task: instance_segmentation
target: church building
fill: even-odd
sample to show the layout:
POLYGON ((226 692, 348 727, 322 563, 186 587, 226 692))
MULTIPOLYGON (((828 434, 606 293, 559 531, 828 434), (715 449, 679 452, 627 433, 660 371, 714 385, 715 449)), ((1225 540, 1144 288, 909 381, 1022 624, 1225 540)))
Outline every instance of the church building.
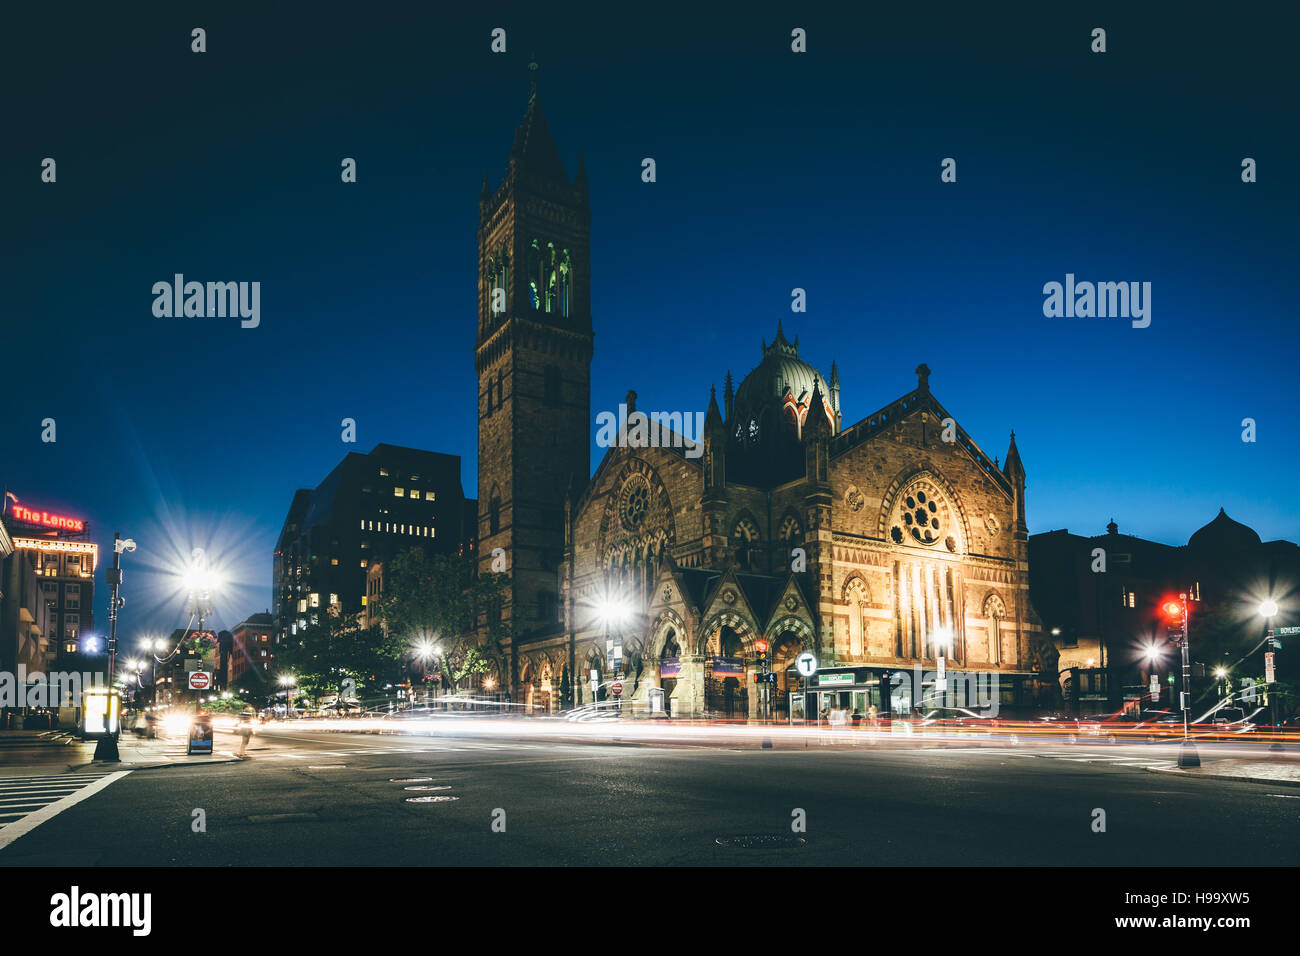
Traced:
MULTIPOLYGON (((618 694, 625 713, 739 718, 835 708, 908 712, 934 703, 933 688, 900 681, 899 674, 933 674, 941 655, 948 670, 986 676, 1002 709, 1032 704, 1048 652, 1029 601, 1025 474, 1013 433, 1003 463, 989 457, 932 394, 927 365, 916 367, 916 388, 849 424, 842 408, 864 401, 832 364, 829 379, 799 356, 799 344, 777 322, 773 341, 735 360, 757 364, 735 387, 728 371, 722 394, 702 383, 703 449, 660 440, 654 448, 620 441, 591 469, 590 365, 593 355, 588 185, 581 156, 572 180, 545 122, 535 82, 500 185, 492 189, 486 175, 480 197, 478 331, 475 356, 479 385, 479 553, 483 572, 504 556, 510 573, 510 638, 498 684, 530 712, 549 712, 618 694), (818 674, 800 679, 792 664, 806 650, 817 657, 818 674), (775 673, 775 684, 757 683, 764 671, 775 673)), ((633 417, 637 395, 621 399, 633 417)))

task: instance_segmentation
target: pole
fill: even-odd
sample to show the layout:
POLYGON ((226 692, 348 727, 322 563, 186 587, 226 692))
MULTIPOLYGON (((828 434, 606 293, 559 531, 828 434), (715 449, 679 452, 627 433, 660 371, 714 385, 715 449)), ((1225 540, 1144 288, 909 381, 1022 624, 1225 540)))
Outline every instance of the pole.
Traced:
POLYGON ((1190 600, 1188 594, 1182 594, 1183 624, 1181 643, 1182 683, 1181 707, 1183 712, 1184 740, 1181 746, 1178 764, 1179 768, 1200 767, 1200 761, 1194 744, 1189 741, 1188 710, 1190 699, 1190 664, 1189 659, 1190 621, 1190 600))
MULTIPOLYGON (((121 553, 118 546, 120 534, 115 531, 113 563, 107 580, 111 587, 109 617, 110 622, 108 643, 109 651, 107 682, 109 697, 108 707, 110 715, 114 679, 116 640, 116 625, 119 602, 118 593, 121 581, 120 558, 121 553)), ((113 733, 98 738, 93 759, 97 761, 120 762, 117 734, 113 733)))

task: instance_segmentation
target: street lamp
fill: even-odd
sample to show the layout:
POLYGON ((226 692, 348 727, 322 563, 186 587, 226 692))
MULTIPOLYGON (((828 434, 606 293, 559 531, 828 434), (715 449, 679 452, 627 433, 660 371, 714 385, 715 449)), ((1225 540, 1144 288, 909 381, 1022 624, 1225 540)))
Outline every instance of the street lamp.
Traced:
POLYGON ((941 627, 934 630, 932 638, 936 651, 936 672, 935 691, 937 699, 936 706, 942 705, 942 695, 946 695, 947 685, 945 655, 950 651, 953 635, 952 629, 945 627, 941 627))
MULTIPOLYGON (((1265 646, 1270 649, 1266 652, 1266 662, 1273 660, 1271 647, 1273 635, 1272 619, 1278 612, 1278 605, 1273 600, 1265 600, 1259 605, 1258 612, 1265 618, 1266 626, 1266 639, 1265 646)), ((1274 682, 1272 668, 1266 666, 1266 679, 1269 697, 1271 720, 1275 736, 1278 729, 1277 706, 1277 693, 1273 687, 1274 682)), ((1269 746, 1270 751, 1280 751, 1285 749, 1281 743, 1275 739, 1269 746)))
MULTIPOLYGON (((202 549, 196 548, 191 552, 192 562, 182 575, 182 587, 188 594, 190 614, 197 617, 199 634, 203 634, 205 618, 214 611, 213 594, 221 585, 220 575, 210 568, 202 549)), ((196 711, 201 710, 202 694, 196 702, 196 711)))
MULTIPOLYGON (((596 612, 602 620, 608 667, 613 671, 615 680, 621 680, 622 654, 621 628, 630 615, 630 609, 622 599, 616 596, 608 595, 597 605, 596 612), (610 636, 612 626, 614 637, 610 636)), ((616 707, 621 714, 621 696, 616 698, 616 707)))
POLYGON ((296 687, 296 678, 291 674, 284 674, 277 679, 280 686, 285 688, 286 701, 285 710, 286 720, 292 707, 292 688, 296 687))

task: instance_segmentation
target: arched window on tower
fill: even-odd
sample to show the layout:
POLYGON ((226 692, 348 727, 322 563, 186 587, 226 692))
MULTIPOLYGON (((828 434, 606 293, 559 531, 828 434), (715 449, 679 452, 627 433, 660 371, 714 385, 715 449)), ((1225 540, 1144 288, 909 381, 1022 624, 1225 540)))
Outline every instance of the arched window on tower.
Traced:
POLYGON ((543 253, 544 257, 543 264, 543 286, 545 293, 545 312, 552 313, 556 311, 557 281, 557 273, 556 252, 553 244, 548 243, 543 253))
POLYGON ((563 250, 559 265, 559 281, 560 315, 566 318, 570 317, 572 305, 572 265, 569 250, 563 250))
POLYGON ((745 571, 757 571, 759 559, 759 534, 757 528, 751 520, 746 517, 738 521, 733 530, 732 539, 735 559, 740 570, 745 571))
POLYGON ((535 238, 530 244, 528 251, 527 271, 528 281, 529 307, 534 310, 539 310, 541 306, 540 292, 542 288, 542 266, 540 244, 535 238))
POLYGON ((489 534, 497 534, 500 529, 500 499, 498 494, 494 488, 489 505, 489 534))

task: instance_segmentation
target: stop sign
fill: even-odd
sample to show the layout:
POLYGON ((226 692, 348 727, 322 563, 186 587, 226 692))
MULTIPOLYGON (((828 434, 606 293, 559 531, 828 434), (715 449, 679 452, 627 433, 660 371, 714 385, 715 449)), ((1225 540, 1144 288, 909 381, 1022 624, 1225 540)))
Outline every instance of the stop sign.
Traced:
POLYGON ((622 692, 623 688, 623 683, 615 681, 612 685, 612 691, 615 696, 620 696, 622 692))
POLYGON ((210 684, 210 676, 207 672, 197 671, 190 674, 189 684, 192 689, 201 690, 208 688, 210 684))

